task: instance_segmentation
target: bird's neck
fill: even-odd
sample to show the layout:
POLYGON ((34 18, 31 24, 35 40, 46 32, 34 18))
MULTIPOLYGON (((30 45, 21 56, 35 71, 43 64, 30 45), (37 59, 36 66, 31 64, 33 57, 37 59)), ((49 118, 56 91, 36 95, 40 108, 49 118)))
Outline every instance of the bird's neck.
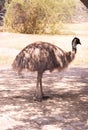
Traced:
POLYGON ((72 53, 73 51, 76 55, 77 51, 77 46, 75 42, 72 42, 72 53))
POLYGON ((68 63, 72 62, 75 57, 75 53, 73 51, 71 52, 72 51, 66 53, 66 58, 68 62, 68 63))
POLYGON ((75 47, 74 49, 72 46, 72 50, 76 55, 77 51, 77 48, 75 47))

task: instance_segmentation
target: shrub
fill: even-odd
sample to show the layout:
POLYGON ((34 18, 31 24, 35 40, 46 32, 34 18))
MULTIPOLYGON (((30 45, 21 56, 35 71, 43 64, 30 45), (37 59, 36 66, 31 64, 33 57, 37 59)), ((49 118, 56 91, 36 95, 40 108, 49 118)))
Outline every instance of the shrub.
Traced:
POLYGON ((71 20, 72 10, 73 5, 74 5, 72 1, 74 0, 67 0, 66 2, 63 0, 41 0, 43 1, 37 0, 19 0, 19 3, 18 0, 12 0, 10 4, 7 7, 6 5, 7 10, 4 21, 4 26, 6 31, 16 32, 23 33, 39 34, 46 33, 59 33, 60 31, 60 27, 56 25, 62 22, 66 21, 67 18, 67 21, 71 20))

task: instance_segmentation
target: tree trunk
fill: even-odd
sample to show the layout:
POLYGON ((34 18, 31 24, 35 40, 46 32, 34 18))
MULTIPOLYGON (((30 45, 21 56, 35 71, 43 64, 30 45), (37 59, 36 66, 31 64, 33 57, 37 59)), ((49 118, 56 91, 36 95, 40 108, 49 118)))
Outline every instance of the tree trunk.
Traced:
POLYGON ((88 0, 80 0, 84 5, 88 8, 88 0))

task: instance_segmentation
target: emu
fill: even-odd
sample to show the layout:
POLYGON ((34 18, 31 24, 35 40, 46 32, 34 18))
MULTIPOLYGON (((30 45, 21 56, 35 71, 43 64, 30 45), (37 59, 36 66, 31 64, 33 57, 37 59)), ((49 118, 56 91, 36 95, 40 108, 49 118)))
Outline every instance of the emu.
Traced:
POLYGON ((12 65, 13 69, 17 71, 19 73, 23 72, 22 71, 22 70, 27 69, 29 71, 37 71, 37 76, 36 93, 36 97, 38 100, 42 100, 44 95, 43 94, 42 83, 42 79, 43 73, 47 70, 49 70, 51 72, 56 69, 59 71, 60 71, 67 67, 70 62, 75 58, 75 54, 77 53, 77 45, 81 43, 79 38, 75 37, 72 41, 72 51, 67 52, 56 46, 51 44, 51 43, 39 41, 32 43, 25 47, 16 57, 12 65))

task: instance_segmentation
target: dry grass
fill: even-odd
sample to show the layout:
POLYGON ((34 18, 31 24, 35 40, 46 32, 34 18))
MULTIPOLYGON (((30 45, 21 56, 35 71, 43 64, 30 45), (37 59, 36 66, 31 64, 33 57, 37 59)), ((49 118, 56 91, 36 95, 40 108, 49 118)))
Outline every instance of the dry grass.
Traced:
POLYGON ((78 24, 64 24, 63 26, 62 35, 63 33, 68 35, 75 34, 84 35, 88 35, 88 23, 82 23, 78 24))
POLYGON ((8 56, 4 55, 5 56, 1 55, 0 56, 0 66, 1 66, 5 65, 3 66, 7 65, 5 66, 11 65, 13 60, 14 60, 14 57, 7 55, 8 56))
POLYGON ((4 32, 6 33, 0 33, 0 44, 1 50, 2 48, 6 48, 10 49, 10 54, 9 51, 2 50, 2 54, 1 52, 0 55, 0 66, 3 65, 10 65, 13 61, 15 57, 21 49, 28 45, 29 44, 35 41, 44 41, 49 42, 58 46, 65 50, 69 51, 70 49, 71 51, 71 42, 72 40, 75 36, 80 38, 82 45, 83 46, 78 46, 78 52, 74 61, 72 64, 75 65, 86 65, 87 67, 88 63, 88 37, 87 39, 88 35, 88 23, 84 23, 80 24, 66 24, 64 25, 64 29, 62 30, 62 34, 74 34, 72 35, 34 35, 18 34, 10 33, 4 32), (19 50, 14 52, 14 49, 19 50))
MULTIPOLYGON (((0 45, 2 52, 0 54, 0 66, 5 65, 11 65, 15 57, 21 49, 25 47, 27 45, 35 41, 46 41, 56 45, 62 48, 63 49, 68 51, 71 50, 71 42, 73 38, 74 37, 75 37, 75 35, 73 36, 66 36, 62 35, 64 36, 50 35, 29 35, 17 34, 1 33, 0 36, 0 45), (5 49, 7 48, 8 51, 2 49, 6 48, 5 49), (16 50, 18 51, 15 51, 16 50)), ((83 46, 78 46, 78 52, 74 61, 73 63, 72 61, 72 65, 86 65, 87 67, 88 63, 88 41, 87 36, 77 36, 80 38, 82 45, 83 46)))

